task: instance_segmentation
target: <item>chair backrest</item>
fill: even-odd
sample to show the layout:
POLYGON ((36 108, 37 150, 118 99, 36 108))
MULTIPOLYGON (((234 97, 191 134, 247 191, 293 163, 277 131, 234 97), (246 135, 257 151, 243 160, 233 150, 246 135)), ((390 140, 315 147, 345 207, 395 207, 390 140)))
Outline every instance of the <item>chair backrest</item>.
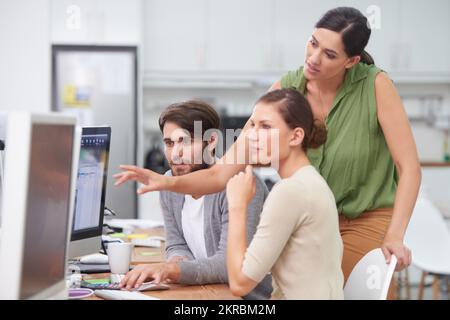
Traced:
POLYGON ((405 235, 405 243, 410 249, 412 253, 412 261, 415 266, 423 270, 434 273, 445 274, 450 274, 450 232, 441 213, 433 203, 426 197, 418 197, 414 210, 405 235))
POLYGON ((348 279, 344 288, 344 300, 385 300, 387 296, 388 291, 395 268, 397 261, 396 257, 393 254, 389 264, 387 264, 384 256, 380 248, 376 248, 365 255, 356 265, 353 269, 348 279))

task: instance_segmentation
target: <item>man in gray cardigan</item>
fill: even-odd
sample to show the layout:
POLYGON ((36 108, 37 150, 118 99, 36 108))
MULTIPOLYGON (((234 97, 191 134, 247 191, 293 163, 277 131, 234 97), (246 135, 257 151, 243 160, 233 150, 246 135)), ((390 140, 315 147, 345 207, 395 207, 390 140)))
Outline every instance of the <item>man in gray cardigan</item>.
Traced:
MULTIPOLYGON (((174 282, 193 285, 215 283, 228 283, 226 263, 227 230, 228 226, 228 208, 225 190, 217 193, 205 195, 199 198, 194 198, 190 195, 181 194, 167 191, 160 191, 160 203, 162 208, 165 225, 166 239, 166 263, 141 265, 129 272, 122 283, 129 288, 138 285, 150 277, 158 281, 174 282)), ((193 127, 194 122, 201 123, 201 131, 203 136, 209 130, 218 129, 220 125, 219 117, 213 108, 204 102, 193 100, 169 106, 159 119, 159 124, 164 137, 165 149, 165 155, 171 169, 165 174, 170 175, 181 175, 205 168, 212 162, 218 138, 213 132, 207 140, 203 141, 203 137, 196 136, 200 131, 193 127)), ((256 193, 248 207, 247 224, 247 241, 249 245, 258 224, 264 201, 268 194, 268 190, 263 182, 257 177, 256 182, 256 193)), ((251 292, 243 298, 250 299, 269 299, 272 291, 271 278, 268 274, 265 279, 251 292)))

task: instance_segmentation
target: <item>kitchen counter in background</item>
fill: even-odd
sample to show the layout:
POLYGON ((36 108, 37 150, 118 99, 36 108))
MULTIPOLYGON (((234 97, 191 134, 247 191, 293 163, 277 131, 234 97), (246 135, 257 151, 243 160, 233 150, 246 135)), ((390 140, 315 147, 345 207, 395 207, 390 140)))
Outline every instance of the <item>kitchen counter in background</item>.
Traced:
POLYGON ((449 167, 450 169, 450 162, 421 162, 420 164, 422 168, 437 167, 449 167))

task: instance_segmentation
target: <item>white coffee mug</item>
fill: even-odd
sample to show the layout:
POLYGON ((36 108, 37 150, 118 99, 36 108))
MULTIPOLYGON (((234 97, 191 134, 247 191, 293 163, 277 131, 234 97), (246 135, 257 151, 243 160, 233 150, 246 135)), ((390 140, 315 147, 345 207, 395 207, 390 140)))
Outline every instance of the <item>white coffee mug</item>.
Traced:
POLYGON ((134 245, 131 243, 125 243, 113 242, 108 244, 107 251, 111 273, 116 274, 126 274, 129 270, 132 254, 133 249, 134 245))

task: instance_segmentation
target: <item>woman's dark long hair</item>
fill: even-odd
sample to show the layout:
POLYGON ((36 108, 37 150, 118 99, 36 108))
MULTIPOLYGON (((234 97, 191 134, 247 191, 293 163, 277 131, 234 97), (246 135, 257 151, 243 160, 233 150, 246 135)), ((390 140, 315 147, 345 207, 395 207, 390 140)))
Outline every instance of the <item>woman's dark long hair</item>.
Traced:
POLYGON ((344 46, 346 52, 349 57, 358 56, 362 57, 360 61, 369 65, 374 64, 374 59, 364 50, 370 37, 371 31, 367 18, 357 9, 349 7, 337 7, 326 12, 320 20, 315 25, 316 28, 323 28, 340 33, 341 33, 344 46))

